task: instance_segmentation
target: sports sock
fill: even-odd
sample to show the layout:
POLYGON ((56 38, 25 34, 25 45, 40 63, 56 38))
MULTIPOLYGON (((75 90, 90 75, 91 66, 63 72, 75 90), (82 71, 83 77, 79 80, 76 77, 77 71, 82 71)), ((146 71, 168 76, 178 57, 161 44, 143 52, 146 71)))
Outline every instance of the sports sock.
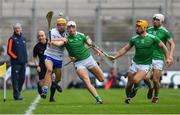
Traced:
POLYGON ((48 86, 43 86, 42 89, 43 92, 47 92, 48 90, 48 86))
POLYGON ((99 97, 101 96, 96 96, 95 99, 96 97, 96 101, 98 101, 103 100, 99 97))
POLYGON ((155 91, 154 96, 157 97, 158 97, 159 93, 159 91, 155 91))
POLYGON ((133 89, 136 90, 138 90, 139 85, 138 84, 134 84, 134 85, 133 89))
POLYGON ((38 81, 37 85, 37 89, 39 94, 43 93, 42 92, 42 88, 39 83, 38 81))
POLYGON ((53 98, 56 90, 56 84, 53 82, 52 82, 50 90, 50 98, 53 98))
POLYGON ((150 79, 148 80, 144 80, 145 84, 147 85, 149 89, 153 88, 153 86, 151 80, 150 79))

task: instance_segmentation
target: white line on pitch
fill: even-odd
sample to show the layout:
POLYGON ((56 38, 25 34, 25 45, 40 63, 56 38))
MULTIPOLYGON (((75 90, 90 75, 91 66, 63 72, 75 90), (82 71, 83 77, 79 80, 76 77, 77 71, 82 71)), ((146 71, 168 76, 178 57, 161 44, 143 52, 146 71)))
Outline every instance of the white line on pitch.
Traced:
POLYGON ((33 111, 36 107, 37 104, 41 98, 39 95, 38 95, 33 102, 33 104, 32 102, 28 109, 25 113, 25 115, 31 115, 33 111))

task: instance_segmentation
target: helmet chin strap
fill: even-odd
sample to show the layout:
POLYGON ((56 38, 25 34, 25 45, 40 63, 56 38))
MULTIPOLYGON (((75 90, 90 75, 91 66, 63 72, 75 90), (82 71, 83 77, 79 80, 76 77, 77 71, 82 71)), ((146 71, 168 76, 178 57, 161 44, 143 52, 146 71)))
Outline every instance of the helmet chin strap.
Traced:
POLYGON ((136 33, 139 35, 141 35, 145 32, 145 28, 141 28, 144 30, 140 32, 137 31, 136 33))
POLYGON ((141 31, 143 32, 135 32, 139 35, 142 36, 143 35, 145 31, 141 31))

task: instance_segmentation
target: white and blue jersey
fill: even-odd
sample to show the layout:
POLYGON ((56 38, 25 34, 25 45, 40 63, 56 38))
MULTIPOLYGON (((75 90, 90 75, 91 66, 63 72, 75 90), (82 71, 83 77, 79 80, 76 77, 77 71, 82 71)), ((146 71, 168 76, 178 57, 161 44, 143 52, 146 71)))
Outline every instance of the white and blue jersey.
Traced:
MULTIPOLYGON (((44 57, 46 61, 47 58, 47 60, 51 60, 53 63, 53 68, 61 68, 62 66, 62 62, 64 54, 64 46, 56 46, 52 45, 52 46, 47 45, 47 47, 44 53, 44 57)), ((62 39, 60 38, 65 37, 66 33, 65 32, 61 34, 59 32, 57 29, 58 28, 53 28, 51 31, 51 38, 53 41, 53 38, 57 38, 62 39)))

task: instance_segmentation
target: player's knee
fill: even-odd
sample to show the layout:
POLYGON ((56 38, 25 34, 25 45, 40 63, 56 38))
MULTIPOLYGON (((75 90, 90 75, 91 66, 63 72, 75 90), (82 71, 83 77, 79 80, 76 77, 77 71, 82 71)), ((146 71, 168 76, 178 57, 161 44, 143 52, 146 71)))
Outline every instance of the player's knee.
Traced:
POLYGON ((51 69, 47 69, 47 73, 50 74, 54 71, 51 69))
POLYGON ((156 84, 157 83, 159 82, 159 78, 155 77, 154 76, 153 80, 156 84))

